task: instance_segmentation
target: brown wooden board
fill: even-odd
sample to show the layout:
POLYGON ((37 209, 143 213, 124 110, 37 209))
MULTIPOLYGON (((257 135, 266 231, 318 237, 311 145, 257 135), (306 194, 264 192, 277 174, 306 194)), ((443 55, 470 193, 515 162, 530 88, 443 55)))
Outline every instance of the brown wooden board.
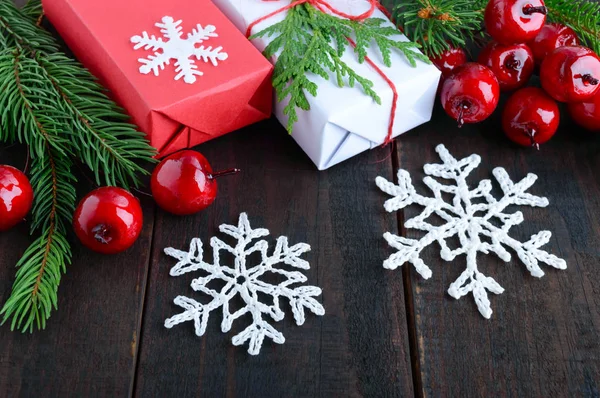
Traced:
MULTIPOLYGON (((519 207, 526 218, 522 225, 513 228, 512 236, 522 241, 541 230, 550 230, 553 234, 551 242, 544 248, 568 261, 568 270, 561 271, 542 265, 545 275, 541 280, 531 276, 515 255, 510 263, 505 263, 491 255, 479 255, 479 270, 495 279, 506 289, 502 295, 489 294, 494 312, 490 320, 484 319, 478 312, 470 294, 458 301, 447 295, 447 288, 461 273, 465 264, 464 255, 450 264, 440 259, 437 243, 423 258, 433 271, 433 277, 426 281, 407 265, 414 311, 410 316, 415 323, 419 356, 418 383, 423 389, 417 392, 429 396, 598 396, 600 387, 600 274, 596 271, 600 265, 600 212, 600 139, 576 127, 565 117, 557 136, 538 151, 516 147, 501 134, 499 112, 483 124, 457 129, 452 121, 438 109, 432 122, 401 138, 398 147, 399 166, 411 172, 414 183, 420 182, 423 175, 423 162, 439 163, 439 159, 434 150, 435 145, 443 143, 458 159, 474 153, 481 154, 482 164, 472 174, 471 187, 484 178, 493 178, 491 172, 495 166, 505 167, 513 180, 519 180, 529 173, 536 173, 540 180, 530 189, 531 193, 548 197, 551 206, 544 208, 519 207)), ((415 216, 420 208, 409 208, 403 218, 415 216)), ((422 234, 411 230, 404 231, 407 237, 418 238, 422 234)), ((417 188, 427 191, 423 184, 419 183, 417 188)))
POLYGON ((382 273, 380 266, 385 250, 380 237, 387 230, 395 231, 396 219, 382 214, 373 181, 377 175, 391 176, 390 148, 376 150, 345 163, 329 171, 319 172, 274 119, 208 143, 200 148, 215 168, 240 167, 242 173, 219 181, 219 194, 213 206, 196 216, 181 218, 158 212, 157 217, 135 395, 180 396, 245 396, 266 397, 297 396, 388 396, 413 395, 401 274, 382 273), (286 319, 273 325, 285 335, 286 343, 280 346, 265 340, 261 353, 253 358, 246 351, 247 347, 233 347, 230 339, 246 326, 247 318, 237 320, 231 332, 224 334, 220 331, 221 315, 217 310, 211 314, 206 334, 201 338, 194 334, 193 325, 188 322, 168 330, 163 327, 163 320, 181 311, 171 301, 180 294, 198 298, 188 285, 196 275, 190 274, 174 278, 169 276, 169 269, 176 263, 162 252, 165 247, 174 247, 186 250, 192 237, 201 237, 206 245, 211 236, 219 236, 218 227, 221 223, 237 224, 239 212, 247 212, 252 226, 270 229, 272 236, 267 239, 272 243, 280 235, 288 236, 291 244, 307 242, 313 249, 304 256, 311 264, 307 283, 323 288, 322 302, 327 313, 323 318, 310 314, 302 327, 296 326, 287 302, 283 307, 286 311, 286 319))

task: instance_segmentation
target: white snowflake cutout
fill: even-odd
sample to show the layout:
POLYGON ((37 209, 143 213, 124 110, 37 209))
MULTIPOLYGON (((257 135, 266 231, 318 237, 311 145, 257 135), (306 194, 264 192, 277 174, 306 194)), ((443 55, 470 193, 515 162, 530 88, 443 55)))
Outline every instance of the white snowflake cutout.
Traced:
POLYGON ((285 317, 280 305, 280 298, 288 298, 297 325, 302 325, 305 320, 305 308, 317 315, 325 315, 324 307, 314 298, 321 294, 321 289, 314 286, 291 286, 301 284, 307 281, 307 277, 299 271, 284 269, 275 265, 285 264, 291 267, 306 270, 310 268, 309 263, 299 257, 310 249, 310 245, 302 243, 289 247, 287 237, 279 237, 272 255, 268 254, 268 244, 264 239, 251 244, 253 240, 269 235, 269 231, 265 229, 252 229, 246 213, 241 213, 237 227, 224 224, 218 228, 223 233, 237 239, 237 245, 231 246, 214 236, 210 241, 213 251, 212 263, 205 262, 203 258, 203 243, 198 237, 193 239, 187 252, 169 248, 164 249, 166 254, 177 259, 178 263, 170 270, 170 275, 177 276, 196 271, 201 271, 206 275, 193 280, 191 284, 192 289, 212 299, 206 305, 185 296, 177 296, 173 302, 185 311, 169 318, 165 322, 165 327, 169 328, 186 321, 194 321, 196 335, 201 336, 205 333, 210 313, 220 308, 223 316, 221 330, 225 333, 231 329, 233 321, 247 314, 251 315, 252 323, 232 339, 234 345, 239 346, 249 341, 248 352, 252 355, 258 355, 265 337, 272 339, 276 343, 281 344, 285 342, 284 336, 269 323, 266 316, 277 322, 285 317), (235 256, 234 265, 220 265, 220 254, 224 250, 235 256), (232 313, 230 309, 230 302, 235 296, 239 296, 245 305, 232 313), (269 273, 275 274, 284 281, 276 285, 266 282, 263 277, 269 273), (260 253, 261 261, 258 265, 249 264, 246 259, 253 253, 260 253), (207 287, 215 279, 226 285, 218 290, 207 287), (259 294, 270 296, 272 300, 271 304, 259 302, 259 294))
POLYGON ((497 200, 491 195, 492 184, 490 180, 483 180, 473 191, 467 186, 466 178, 481 162, 481 157, 475 154, 461 160, 455 159, 442 144, 435 148, 444 163, 440 164, 426 164, 423 169, 427 175, 423 181, 433 193, 433 197, 424 196, 416 192, 408 172, 401 169, 397 172, 398 186, 382 177, 376 177, 376 184, 382 191, 394 197, 385 202, 384 207, 390 213, 414 203, 425 208, 419 215, 405 222, 405 227, 425 231, 425 235, 417 240, 398 236, 388 232, 383 235, 388 243, 398 251, 384 261, 383 267, 393 270, 407 262, 412 263, 418 273, 425 279, 431 278, 432 272, 419 255, 424 248, 435 242, 441 246, 440 256, 444 261, 452 261, 459 255, 466 255, 466 268, 456 281, 449 286, 448 293, 457 300, 471 292, 481 314, 489 319, 492 313, 487 291, 500 295, 504 290, 493 278, 486 276, 478 270, 477 253, 493 253, 506 262, 511 261, 511 255, 504 246, 513 249, 531 274, 536 277, 541 277, 545 274, 539 266, 539 261, 558 269, 566 269, 566 261, 539 248, 551 241, 551 231, 542 231, 532 236, 529 241, 522 243, 509 236, 510 228, 523 222, 523 214, 519 211, 510 214, 504 211, 509 205, 526 205, 534 207, 545 207, 549 205, 548 199, 525 193, 537 180, 536 174, 529 174, 517 184, 512 181, 503 167, 494 168, 493 173, 503 192, 503 197, 497 200), (461 245, 452 251, 445 240, 456 236, 461 245), (434 214, 444 222, 434 225, 426 220, 434 214), (452 203, 448 203, 443 199, 442 193, 453 195, 452 203), (453 181, 452 185, 444 184, 431 177, 453 181))
POLYGON ((164 71, 165 65, 169 65, 171 59, 175 59, 176 75, 175 80, 183 79, 185 83, 192 84, 196 82, 196 76, 203 75, 191 57, 207 62, 211 62, 214 66, 218 66, 218 61, 223 61, 228 58, 228 54, 221 51, 222 47, 215 48, 198 45, 211 38, 218 37, 215 26, 209 25, 203 28, 199 23, 185 39, 182 38, 181 20, 175 21, 171 16, 164 16, 161 22, 154 24, 159 28, 164 38, 168 39, 166 42, 144 31, 141 36, 137 35, 130 38, 135 50, 142 48, 155 51, 153 55, 138 60, 142 65, 139 69, 140 73, 145 74, 153 72, 155 76, 159 76, 159 68, 164 71))

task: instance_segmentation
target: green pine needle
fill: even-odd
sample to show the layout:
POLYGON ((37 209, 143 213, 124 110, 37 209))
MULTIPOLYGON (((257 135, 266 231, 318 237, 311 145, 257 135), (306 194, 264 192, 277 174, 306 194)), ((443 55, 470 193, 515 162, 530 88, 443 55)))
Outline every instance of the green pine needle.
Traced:
POLYGON ((45 57, 35 57, 46 84, 52 85, 59 96, 59 102, 70 117, 67 121, 68 129, 77 133, 72 135, 76 153, 80 159, 94 172, 96 183, 112 186, 120 185, 128 188, 130 182, 137 187, 141 184, 137 175, 147 173, 139 163, 140 158, 148 160, 155 155, 155 150, 148 145, 144 134, 136 130, 135 126, 127 123, 128 118, 118 106, 106 97, 104 89, 98 84, 90 73, 76 62, 62 54, 58 53, 45 57))
POLYGON ((400 3, 394 8, 393 15, 398 25, 410 39, 422 45, 425 53, 429 56, 435 56, 440 54, 451 46, 464 48, 468 41, 482 35, 483 12, 488 0, 408 0, 400 3))
MULTIPOLYGON (((483 22, 483 16, 488 0, 404 0, 394 7, 393 17, 409 39, 422 45, 424 52, 431 57, 436 56, 451 47, 466 47, 469 42, 482 37, 484 31, 483 22)), ((564 24, 572 28, 585 45, 600 55, 600 4, 594 1, 582 0, 544 0, 548 10, 548 21, 564 24)))
POLYGON ((32 228, 40 228, 42 233, 27 249, 17 264, 17 272, 11 295, 0 312, 4 323, 11 319, 11 330, 18 329, 31 332, 35 329, 44 329, 46 321, 50 316, 53 309, 57 309, 57 295, 62 273, 66 273, 66 267, 71 261, 71 252, 70 245, 65 236, 76 198, 74 185, 75 179, 71 176, 70 161, 61 159, 56 151, 47 146, 48 151, 44 159, 35 158, 32 165, 32 186, 37 194, 34 203, 32 228))
POLYGON ((76 199, 75 180, 70 169, 75 159, 90 167, 98 185, 139 186, 139 174, 144 174, 143 163, 151 162, 155 151, 148 143, 143 134, 127 122, 128 118, 123 111, 107 97, 105 91, 85 68, 59 51, 58 45, 52 36, 37 25, 41 9, 39 0, 31 0, 22 12, 9 0, 0 0, 0 142, 7 143, 20 142, 28 145, 32 163, 30 178, 34 193, 31 226, 32 233, 41 233, 25 252, 17 264, 17 273, 11 295, 0 311, 3 323, 10 321, 11 328, 27 331, 44 328, 52 310, 57 308, 60 279, 71 259, 70 245, 65 236, 70 227, 76 199))
POLYGON ((399 50, 411 65, 416 66, 416 61, 430 62, 427 57, 417 51, 418 45, 412 42, 400 41, 393 37, 399 33, 395 28, 384 25, 385 20, 373 18, 360 22, 343 19, 317 10, 312 5, 302 4, 289 10, 284 20, 274 24, 250 37, 275 37, 263 51, 267 59, 278 53, 278 59, 275 65, 273 84, 279 101, 289 98, 289 102, 284 109, 284 114, 288 116, 287 130, 291 133, 294 125, 298 120, 297 108, 308 111, 310 107, 306 94, 316 96, 318 86, 307 76, 312 73, 328 81, 331 74, 335 76, 337 85, 353 87, 358 84, 366 94, 376 102, 381 104, 381 100, 373 88, 373 82, 359 75, 341 59, 344 52, 350 45, 347 37, 353 37, 356 43, 354 50, 360 63, 364 62, 367 49, 373 42, 378 46, 385 65, 391 66, 391 49, 399 50))
POLYGON ((600 3, 578 0, 546 0, 545 3, 548 9, 548 17, 549 21, 560 23, 569 26, 576 32, 582 43, 592 49, 596 54, 600 54, 600 3))
MULTIPOLYGON (((48 53, 54 53, 59 51, 59 46, 51 35, 46 31, 40 28, 32 21, 31 17, 23 14, 14 4, 11 0, 0 0, 0 49, 8 49, 18 44, 32 48, 39 52, 48 53)), ((39 0, 35 0, 38 4, 39 0)))
POLYGON ((26 16, 39 25, 41 23, 41 19, 44 15, 42 6, 41 1, 37 0, 30 0, 21 8, 21 12, 26 16))

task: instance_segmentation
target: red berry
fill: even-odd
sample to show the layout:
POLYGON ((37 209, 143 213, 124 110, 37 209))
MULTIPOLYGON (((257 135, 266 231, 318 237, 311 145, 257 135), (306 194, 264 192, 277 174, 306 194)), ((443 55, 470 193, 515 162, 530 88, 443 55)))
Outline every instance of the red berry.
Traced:
POLYGON ((33 197, 33 191, 30 183, 27 177, 19 170, 11 166, 5 165, 0 165, 0 231, 5 231, 11 228, 23 220, 32 207, 33 197))
POLYGON ((447 114, 458 121, 460 127, 465 123, 476 123, 482 121, 491 115, 497 106, 499 98, 499 84, 493 72, 485 66, 475 63, 468 63, 458 68, 452 75, 447 78, 442 87, 441 94, 441 102, 447 114))
POLYGON ((132 246, 140 234, 143 224, 143 216, 141 207, 137 198, 124 189, 115 187, 102 187, 93 191, 81 200, 74 214, 73 228, 77 236, 85 246, 99 253, 112 254, 121 252, 132 246))
POLYGON ((217 192, 217 185, 216 178, 221 176, 235 173, 240 170, 233 169, 215 173, 205 157, 196 151, 190 150, 184 150, 167 157, 155 168, 151 178, 151 190, 156 203, 163 209, 173 214, 180 215, 188 215, 196 213, 208 207, 215 200, 217 192))
POLYGON ((557 48, 564 46, 575 46, 579 45, 579 41, 575 32, 569 27, 555 23, 551 23, 543 26, 543 27, 539 34, 532 40, 528 44, 533 54, 536 64, 540 65, 547 55, 557 48))
POLYGON ((457 67, 461 66, 467 62, 467 57, 466 52, 461 48, 457 48, 451 47, 440 54, 440 55, 432 57, 431 60, 442 73, 442 76, 445 78, 449 76, 457 67))
POLYGON ((523 146, 533 146, 539 149, 539 145, 548 141, 555 133, 558 127, 560 118, 559 109, 557 103, 541 89, 533 87, 527 87, 517 91, 509 98, 503 111, 502 120, 503 129, 506 135, 514 142, 523 146))
POLYGON ((547 56, 542 63, 540 71, 540 77, 542 85, 549 95, 558 101, 565 102, 578 102, 590 99, 600 90, 600 59, 594 52, 587 48, 579 46, 567 46, 558 48, 549 54, 547 56))
POLYGON ((490 68, 494 73, 499 83, 501 90, 507 91, 519 88, 526 84, 533 72, 534 68, 533 54, 526 44, 503 45, 496 42, 491 42, 481 51, 478 62, 490 68))
POLYGON ((600 92, 591 99, 585 102, 571 103, 568 104, 568 109, 571 116, 577 124, 593 132, 600 132, 600 92))
POLYGON ((490 0, 485 10, 484 20, 487 31, 493 39, 502 44, 508 44, 523 43, 532 40, 540 31, 545 23, 547 10, 542 0, 490 0))

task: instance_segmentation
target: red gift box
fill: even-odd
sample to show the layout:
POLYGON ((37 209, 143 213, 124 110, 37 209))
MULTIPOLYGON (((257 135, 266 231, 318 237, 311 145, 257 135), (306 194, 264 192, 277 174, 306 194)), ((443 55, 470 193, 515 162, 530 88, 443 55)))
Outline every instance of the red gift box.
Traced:
POLYGON ((125 108, 142 131, 146 132, 151 143, 163 156, 183 148, 193 146, 269 117, 271 113, 272 99, 271 75, 273 67, 220 11, 209 0, 42 0, 46 15, 79 60, 111 91, 115 100, 125 108))

